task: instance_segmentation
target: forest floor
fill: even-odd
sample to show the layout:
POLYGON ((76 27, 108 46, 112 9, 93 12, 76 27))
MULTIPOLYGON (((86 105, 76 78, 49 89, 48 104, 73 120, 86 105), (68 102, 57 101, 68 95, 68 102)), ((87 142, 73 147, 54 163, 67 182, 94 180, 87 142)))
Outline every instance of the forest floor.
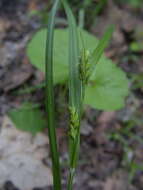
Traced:
MULTIPOLYGON (((81 133, 81 146, 79 166, 77 171, 77 175, 75 181, 75 190, 143 190, 143 98, 143 47, 135 49, 137 45, 143 43, 143 6, 137 9, 128 5, 119 5, 110 0, 108 4, 97 17, 96 19, 92 18, 92 23, 87 18, 86 29, 93 34, 100 38, 108 25, 115 24, 116 28, 110 46, 106 51, 106 56, 110 58, 122 68, 126 72, 130 82, 130 93, 127 99, 125 108, 119 111, 107 112, 102 112, 86 107, 82 122, 81 133)), ((26 47, 34 32, 40 28, 45 26, 45 22, 46 14, 44 8, 47 2, 46 0, 38 1, 18 0, 2 0, 0 4, 0 120, 1 132, 7 117, 7 113, 13 108, 19 107, 24 101, 30 101, 40 103, 42 111, 44 108, 44 89, 37 89, 33 92, 20 94, 19 90, 25 87, 40 84, 44 79, 44 74, 32 66, 26 54, 26 47), (30 13, 35 10, 39 11, 39 15, 30 13)), ((58 108, 57 113, 58 125, 57 132, 60 149, 61 161, 64 163, 67 158, 67 147, 66 143, 67 137, 65 127, 68 123, 68 117, 66 109, 66 98, 62 92, 62 87, 57 86, 55 91, 57 99, 56 104, 58 108)), ((17 189, 24 190, 28 190, 15 185, 12 177, 5 177, 5 179, 0 181, 0 189, 9 190, 17 189)), ((31 186, 32 189, 42 189, 40 190, 52 189, 44 183, 45 188, 42 184, 35 187, 31 186)), ((63 164, 63 186, 65 186, 67 174, 65 164, 63 164)), ((48 157, 44 163, 45 165, 50 163, 50 157, 48 153, 48 157)), ((0 165, 2 161, 1 154, 3 154, 0 150, 0 165)), ((2 167, 0 166, 0 173, 3 173, 2 167)), ((58 16, 63 16, 61 11, 58 16)))

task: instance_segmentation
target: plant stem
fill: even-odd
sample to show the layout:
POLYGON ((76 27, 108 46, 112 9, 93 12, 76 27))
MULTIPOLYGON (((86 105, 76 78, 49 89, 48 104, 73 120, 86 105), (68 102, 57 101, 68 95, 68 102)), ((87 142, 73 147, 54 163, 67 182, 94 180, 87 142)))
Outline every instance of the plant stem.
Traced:
POLYGON ((73 179, 75 174, 75 169, 71 169, 70 167, 69 177, 68 180, 68 184, 67 188, 68 190, 72 190, 73 183, 73 179))
POLYGON ((70 116, 70 125, 69 144, 69 157, 70 167, 68 183, 67 190, 72 190, 73 186, 73 182, 76 168, 77 166, 77 162, 79 153, 80 137, 80 128, 81 110, 82 90, 82 85, 79 75, 79 54, 78 37, 77 26, 72 12, 66 0, 62 0, 67 16, 69 25, 69 96, 70 116))
POLYGON ((59 2, 59 0, 55 0, 54 3, 54 5, 49 16, 48 21, 48 30, 47 34, 46 51, 45 64, 46 82, 46 109, 48 121, 47 123, 48 125, 48 130, 50 146, 52 161, 53 180, 53 182, 54 190, 61 190, 61 178, 60 169, 59 156, 57 144, 56 135, 55 122, 54 95, 53 75, 53 45, 55 18, 55 17, 59 2))

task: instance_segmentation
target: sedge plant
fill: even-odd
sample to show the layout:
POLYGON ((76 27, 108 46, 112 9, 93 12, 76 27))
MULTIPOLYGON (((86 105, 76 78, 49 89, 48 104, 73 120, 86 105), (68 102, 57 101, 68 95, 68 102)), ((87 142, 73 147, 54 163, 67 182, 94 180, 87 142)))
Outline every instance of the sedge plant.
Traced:
POLYGON ((53 43, 55 19, 55 17, 59 2, 59 0, 55 0, 54 6, 53 7, 49 16, 48 29, 47 36, 46 49, 45 68, 46 77, 45 75, 46 84, 46 107, 48 126, 49 138, 50 146, 52 161, 53 179, 54 190, 61 190, 61 177, 60 170, 59 155, 57 146, 57 142, 55 124, 55 120, 54 99, 53 80, 53 43))
POLYGON ((80 126, 83 108, 85 89, 86 86, 90 80, 90 76, 92 76, 92 72, 94 69, 100 58, 103 53, 103 51, 107 45, 113 31, 113 27, 110 27, 105 34, 95 50, 91 55, 89 51, 85 49, 84 40, 81 33, 81 36, 83 43, 82 51, 80 53, 79 44, 79 39, 78 30, 74 16, 66 0, 62 0, 67 15, 69 26, 69 101, 70 121, 69 142, 69 159, 70 169, 69 174, 68 185, 67 189, 72 190, 74 176, 77 165, 78 155, 79 157, 80 137, 80 126), (94 58, 94 65, 90 64, 91 62, 90 58, 94 58))
MULTIPOLYGON (((67 182, 67 190, 72 190, 73 188, 74 178, 76 171, 79 154, 80 146, 80 127, 82 116, 84 100, 85 95, 86 91, 86 87, 88 84, 93 82, 92 77, 99 61, 102 55, 104 50, 107 46, 110 39, 113 31, 113 26, 109 27, 98 44, 94 51, 90 52, 86 47, 82 33, 82 30, 77 26, 75 18, 69 5, 67 0, 61 0, 62 5, 63 4, 67 17, 69 27, 68 31, 69 35, 69 41, 68 45, 69 53, 68 52, 69 62, 68 66, 69 74, 68 80, 69 94, 69 113, 70 117, 69 128, 69 174, 67 182), (80 47, 79 41, 82 41, 82 47, 80 47)), ((58 150, 56 136, 54 102, 54 98, 53 65, 54 33, 54 25, 55 17, 59 2, 59 0, 56 0, 50 14, 49 18, 47 38, 46 47, 46 102, 46 108, 48 120, 48 125, 50 145, 52 161, 53 175, 53 182, 54 190, 61 190, 61 181, 60 166, 58 150)))

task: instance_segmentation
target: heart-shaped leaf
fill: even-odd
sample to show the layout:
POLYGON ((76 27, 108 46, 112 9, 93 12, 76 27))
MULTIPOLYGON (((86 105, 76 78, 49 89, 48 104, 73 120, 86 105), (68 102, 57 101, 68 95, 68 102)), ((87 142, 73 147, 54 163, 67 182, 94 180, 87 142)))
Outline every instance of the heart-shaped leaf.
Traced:
MULTIPOLYGON (((68 33, 68 29, 57 29, 55 30, 54 43, 54 83, 56 84, 65 82, 68 78, 68 33)), ((37 68, 44 72, 45 72, 45 57, 46 37, 47 31, 46 29, 42 29, 36 33, 28 45, 27 50, 28 57, 29 57, 32 64, 37 68)), ((98 43, 98 40, 92 35, 85 31, 83 31, 83 36, 85 40, 85 46, 86 46, 88 50, 93 51, 96 47, 98 43)), ((80 43, 80 47, 81 45, 83 43, 80 43)))
POLYGON ((104 61, 100 64, 101 63, 98 63, 94 72, 92 76, 91 80, 89 84, 86 88, 85 97, 85 104, 87 104, 91 106, 92 107, 103 110, 116 110, 122 108, 124 105, 124 100, 125 98, 128 94, 128 81, 124 72, 109 60, 106 59, 106 61, 104 61))
MULTIPOLYGON (((90 84, 86 88, 85 100, 85 104, 87 104, 94 108, 104 110, 114 110, 122 108, 124 105, 124 100, 128 93, 128 81, 124 72, 119 68, 110 60, 103 55, 100 59, 91 78, 90 84)), ((54 83, 56 84, 65 83, 68 79, 68 29, 55 29, 54 46, 54 83)), ((46 29, 42 29, 36 33, 28 45, 27 52, 30 59, 31 63, 39 69, 44 72, 45 68, 45 57, 46 29)), ((82 37, 83 37, 86 49, 93 52, 96 47, 98 43, 98 39, 94 36, 85 31, 82 31, 82 37)), ((82 43, 79 35, 80 45, 80 50, 82 47, 82 43)))
POLYGON ((30 103, 31 102, 25 102, 20 108, 12 110, 8 113, 9 116, 15 125, 18 129, 32 133, 34 135, 39 132, 44 128, 45 128, 46 124, 45 120, 44 120, 42 112, 39 110, 38 105, 30 103))

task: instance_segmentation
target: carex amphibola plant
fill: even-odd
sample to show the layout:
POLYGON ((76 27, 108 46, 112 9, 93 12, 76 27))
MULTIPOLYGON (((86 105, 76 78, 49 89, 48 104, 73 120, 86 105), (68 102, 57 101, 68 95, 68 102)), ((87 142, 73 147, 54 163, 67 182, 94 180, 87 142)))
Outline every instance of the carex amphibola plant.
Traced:
POLYGON ((46 108, 48 125, 49 139, 51 154, 52 161, 53 179, 53 188, 56 190, 60 190, 61 188, 61 178, 60 169, 59 156, 58 152, 56 135, 55 118, 54 101, 54 97, 53 78, 53 45, 54 33, 54 29, 55 17, 59 2, 59 0, 56 0, 54 4, 51 12, 49 16, 48 30, 47 33, 46 52, 45 65, 45 69, 46 77, 45 75, 46 85, 46 108))
POLYGON ((54 45, 54 33, 55 19, 57 10, 60 3, 63 5, 65 12, 67 16, 68 24, 69 41, 68 46, 69 51, 68 54, 69 59, 68 62, 69 78, 68 76, 69 99, 69 106, 68 104, 70 118, 69 125, 69 130, 68 134, 69 140, 69 174, 67 181, 67 190, 72 190, 73 188, 74 178, 77 166, 78 159, 79 155, 80 143, 80 128, 83 110, 84 98, 86 94, 86 86, 92 82, 92 77, 105 48, 106 48, 113 32, 113 26, 109 27, 98 44, 94 51, 90 52, 86 47, 84 40, 85 40, 82 34, 82 30, 77 26, 75 18, 69 5, 67 0, 55 0, 54 4, 48 19, 47 41, 46 44, 46 57, 45 61, 46 69, 46 109, 48 121, 47 125, 48 125, 51 155, 52 160, 53 180, 53 186, 54 190, 62 190, 61 181, 61 176, 59 156, 56 135, 56 129, 54 103, 54 95, 53 60, 54 55, 53 51, 54 45), (82 48, 79 41, 82 41, 82 48))

